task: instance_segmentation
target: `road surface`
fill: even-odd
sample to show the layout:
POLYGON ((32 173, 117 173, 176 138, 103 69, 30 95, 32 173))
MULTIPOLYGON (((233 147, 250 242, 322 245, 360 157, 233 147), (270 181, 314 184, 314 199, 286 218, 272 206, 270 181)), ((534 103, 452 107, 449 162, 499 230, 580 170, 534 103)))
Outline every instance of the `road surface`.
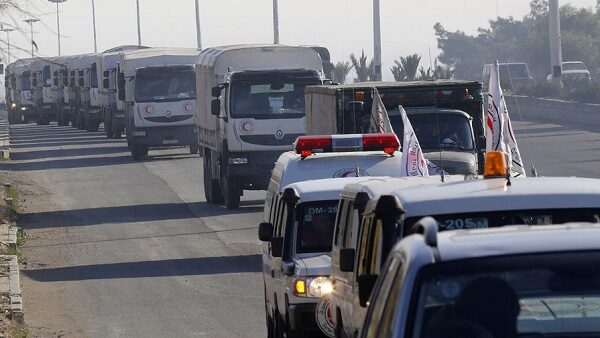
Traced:
MULTIPOLYGON (((108 140, 100 133, 88 133, 67 127, 23 125, 12 128, 12 161, 0 163, 1 174, 19 183, 27 200, 20 224, 26 231, 28 239, 24 249, 22 279, 26 317, 34 337, 265 337, 263 293, 256 228, 261 219, 263 192, 246 193, 239 211, 234 212, 204 203, 201 159, 182 148, 153 151, 146 162, 133 162, 123 140, 108 140)), ((600 133, 542 121, 514 121, 523 157, 528 167, 533 163, 541 175, 552 175, 600 177, 600 133)))

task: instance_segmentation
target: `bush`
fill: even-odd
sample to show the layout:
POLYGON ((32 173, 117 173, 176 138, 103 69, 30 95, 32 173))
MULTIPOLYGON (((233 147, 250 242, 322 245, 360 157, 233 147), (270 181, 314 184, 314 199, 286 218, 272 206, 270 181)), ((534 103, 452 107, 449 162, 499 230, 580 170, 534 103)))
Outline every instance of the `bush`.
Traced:
POLYGON ((577 87, 572 90, 566 95, 568 99, 580 102, 587 103, 596 103, 600 104, 600 81, 594 80, 582 86, 577 87))
POLYGON ((529 89, 528 89, 526 94, 530 96, 546 98, 561 98, 563 95, 563 90, 559 86, 549 83, 545 81, 540 82, 529 89))

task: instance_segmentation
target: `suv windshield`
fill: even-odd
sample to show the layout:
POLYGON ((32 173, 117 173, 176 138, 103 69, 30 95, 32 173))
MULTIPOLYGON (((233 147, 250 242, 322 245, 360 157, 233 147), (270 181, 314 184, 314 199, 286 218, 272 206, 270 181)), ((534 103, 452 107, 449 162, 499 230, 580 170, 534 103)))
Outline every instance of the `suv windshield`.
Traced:
POLYGON ((137 102, 177 101, 195 99, 196 93, 195 72, 190 68, 183 69, 179 68, 169 69, 167 68, 139 70, 135 78, 135 98, 137 102))
MULTIPOLYGON (((474 150, 473 134, 471 124, 468 118, 459 114, 447 113, 427 113, 409 114, 409 118, 421 146, 424 151, 431 151, 448 150, 452 151, 461 150, 474 150)), ((402 143, 403 137, 403 126, 402 119, 397 110, 389 111, 390 121, 395 132, 402 143)))
POLYGON ((296 253, 312 253, 327 252, 331 251, 336 214, 337 214, 338 201, 324 201, 305 203, 301 204, 299 208, 299 216, 297 232, 297 238, 296 253))
POLYGON ((312 71, 274 71, 270 72, 249 72, 232 75, 230 115, 234 118, 296 118, 304 116, 304 93, 306 85, 316 85, 321 83, 318 74, 312 71))
POLYGON ((600 251, 571 253, 523 255, 516 257, 506 257, 464 260, 459 262, 434 264, 423 269, 415 285, 414 301, 411 305, 412 318, 417 318, 406 337, 449 337, 448 330, 458 330, 466 336, 514 338, 519 337, 597 337, 600 333, 600 251), (478 332, 470 336, 464 332, 478 332))
POLYGON ((530 74, 528 68, 526 64, 517 63, 513 64, 500 64, 499 67, 500 77, 503 79, 514 78, 512 79, 523 78, 529 78, 530 74))
POLYGON ((573 62, 575 63, 563 63, 562 65, 563 71, 571 71, 582 70, 586 70, 586 67, 581 63, 573 62))

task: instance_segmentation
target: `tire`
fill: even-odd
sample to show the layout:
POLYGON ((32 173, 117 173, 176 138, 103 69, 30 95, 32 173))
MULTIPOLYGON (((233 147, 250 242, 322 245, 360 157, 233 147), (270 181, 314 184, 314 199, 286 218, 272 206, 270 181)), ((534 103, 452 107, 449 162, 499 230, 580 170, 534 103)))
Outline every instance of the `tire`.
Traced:
POLYGON ((279 314, 278 310, 277 309, 274 315, 274 337, 277 338, 282 338, 286 337, 285 323, 279 314))
POLYGON ((215 204, 221 204, 222 200, 221 192, 218 185, 218 182, 212 178, 211 159, 210 150, 207 150, 203 158, 203 165, 204 187, 205 197, 208 203, 215 204))
POLYGON ((113 130, 112 138, 115 139, 121 139, 122 137, 122 131, 118 129, 114 129, 116 130, 113 130))
POLYGON ((148 154, 148 148, 147 146, 137 145, 133 145, 132 148, 131 152, 134 160, 136 161, 140 161, 146 158, 148 154))
POLYGON ((100 122, 97 122, 89 119, 85 119, 85 127, 86 131, 91 132, 97 132, 99 129, 100 122))
POLYGON ((104 128, 105 136, 110 139, 114 138, 114 132, 112 128, 112 124, 106 120, 104 122, 104 128))
POLYGON ((275 329, 273 320, 271 316, 267 313, 266 314, 266 318, 267 334, 267 338, 275 338, 275 329))
POLYGON ((334 333, 334 337, 337 338, 347 338, 346 334, 345 334, 343 326, 343 322, 339 308, 338 308, 336 312, 336 325, 334 333))
POLYGON ((190 154, 198 154, 199 152, 199 146, 197 145, 190 145, 189 151, 190 149, 190 154))
POLYGON ((239 184, 235 178, 229 178, 229 179, 222 174, 221 180, 223 197, 224 203, 227 209, 231 210, 235 210, 239 208, 241 195, 240 192, 239 184))
POLYGON ((30 122, 30 120, 28 116, 24 115, 23 118, 22 123, 25 124, 29 124, 30 122))

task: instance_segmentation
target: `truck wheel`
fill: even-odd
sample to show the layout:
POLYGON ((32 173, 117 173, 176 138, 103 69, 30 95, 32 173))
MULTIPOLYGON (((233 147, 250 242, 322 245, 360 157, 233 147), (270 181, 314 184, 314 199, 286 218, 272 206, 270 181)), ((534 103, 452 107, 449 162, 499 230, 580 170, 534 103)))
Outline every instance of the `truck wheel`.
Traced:
POLYGON ((122 135, 122 131, 118 129, 114 129, 116 130, 113 130, 112 138, 117 139, 121 139, 122 135))
POLYGON ((222 185, 222 190, 224 202, 226 207, 231 210, 238 209, 240 204, 240 196, 241 198, 239 184, 236 179, 232 178, 222 177, 221 181, 222 185))
POLYGON ((132 145, 132 149, 131 152, 134 160, 136 161, 140 161, 144 159, 148 154, 148 148, 147 146, 139 145, 132 145))
POLYGON ((91 132, 97 132, 99 129, 99 124, 101 123, 88 119, 86 119, 85 127, 86 131, 91 132))
POLYGON ((190 145, 190 154, 198 154, 199 152, 199 147, 196 143, 196 145, 190 145))
POLYGON ((212 178, 211 160, 210 149, 204 154, 203 161, 203 177, 204 189, 205 197, 208 203, 215 204, 221 204, 222 198, 219 187, 218 182, 212 178))
POLYGON ((112 130, 112 126, 110 122, 106 122, 108 121, 106 119, 104 122, 104 130, 106 137, 110 139, 114 137, 114 131, 112 130))

